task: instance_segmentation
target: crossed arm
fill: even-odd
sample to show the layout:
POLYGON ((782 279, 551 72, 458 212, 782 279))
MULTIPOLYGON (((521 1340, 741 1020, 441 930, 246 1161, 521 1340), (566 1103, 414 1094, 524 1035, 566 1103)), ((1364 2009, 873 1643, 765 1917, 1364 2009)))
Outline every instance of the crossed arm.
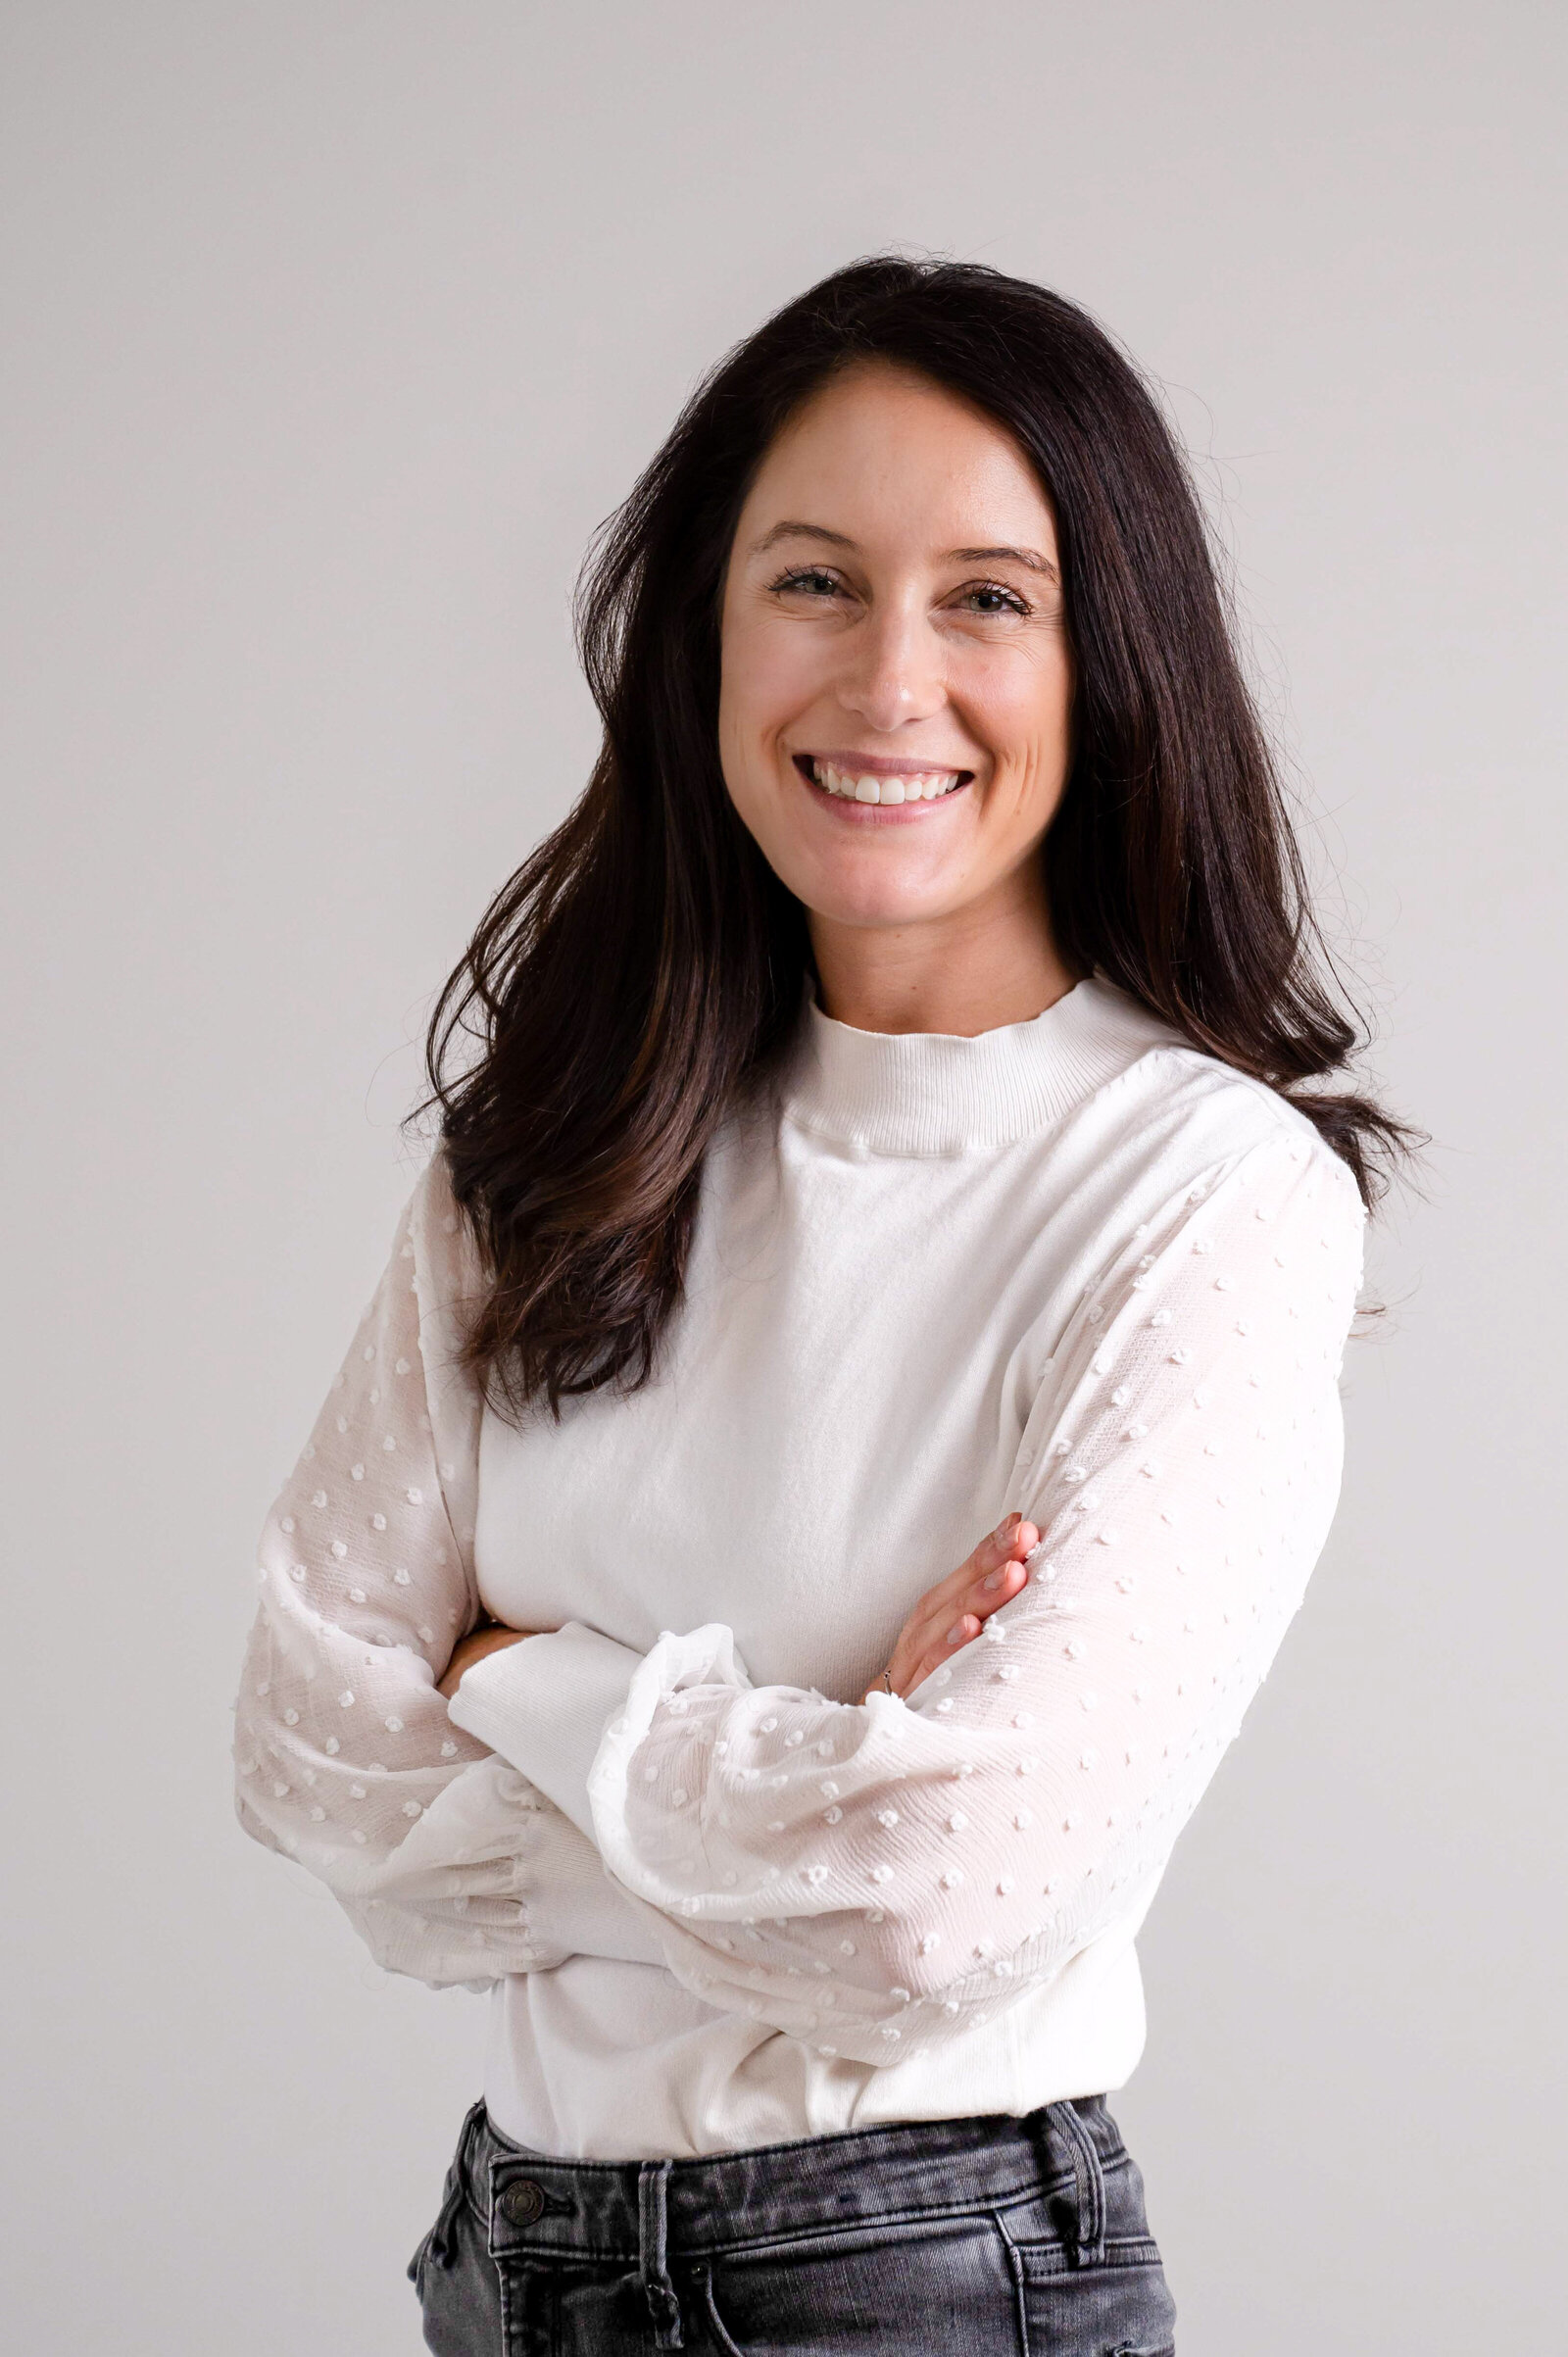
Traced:
POLYGON ((901 1637, 882 1688, 855 1706, 749 1684, 727 1629, 691 1631, 637 1656, 591 1632, 483 1632, 471 1557, 480 1402, 454 1356, 464 1301, 479 1282, 437 1160, 399 1224, 392 1261, 262 1543, 262 1596, 237 1713, 239 1810, 247 1829, 325 1880, 384 1965, 435 1982, 478 1983, 588 1952, 664 1965, 715 2006, 752 2013, 830 2050, 878 2062, 985 2010, 1021 1981, 1051 1976, 1156 1877, 1276 1647, 1326 1532, 1339 1479, 1338 1367, 1359 1274, 1360 1213, 1348 1173, 1287 1130, 1176 1203, 1150 1250, 1108 1268, 1057 1349, 1053 1387, 1037 1400, 1014 1481, 1015 1516, 926 1596, 901 1637), (579 1690, 612 1694, 582 1742, 564 1741, 556 1694, 587 1648, 594 1670, 579 1690))
MULTIPOLYGON (((931 1675, 958 1649, 979 1635, 983 1623, 1026 1584, 1025 1558, 1040 1539, 1038 1529, 1014 1511, 983 1539, 958 1569, 927 1592, 906 1620, 887 1668, 885 1685, 873 1689, 903 1697, 931 1675)), ((486 1621, 460 1640, 436 1688, 448 1699, 454 1697, 465 1672, 492 1655, 544 1631, 521 1631, 486 1621)))
MULTIPOLYGON (((476 1985, 585 1953, 663 1964, 656 1917, 607 1876, 596 1844, 524 1775, 452 1721, 446 1706, 466 1669, 525 1635, 487 1622, 471 1565, 481 1399, 455 1357, 465 1303, 483 1280, 437 1157, 422 1177, 399 1224, 390 1260, 295 1469, 269 1515, 259 1550, 260 1608, 248 1644, 236 1712, 236 1802, 242 1825, 263 1843, 298 1860, 333 1890, 379 1963, 436 1984, 476 1985)), ((917 1607, 891 1666, 898 1692, 963 1641, 1023 1583, 1022 1554, 1037 1534, 1015 1518, 917 1607)))
POLYGON ((1023 1436, 1008 1501, 1044 1536, 995 1593, 971 1564, 933 1592, 901 1641, 892 1686, 851 1705, 789 1687, 753 1688, 729 1628, 716 1625, 664 1637, 644 1656, 575 1623, 472 1664, 452 1706, 455 1718, 519 1767, 594 1841, 614 1882, 652 1909, 666 1965, 695 1993, 850 2060, 887 2062, 981 2023, 1027 1985, 1043 1986, 1097 1942, 1128 1938, 1295 1612, 1335 1510, 1344 1440, 1337 1379, 1359 1278, 1362 1211, 1350 1175, 1324 1146, 1283 1115, 1259 1139, 1198 1175, 1107 1259, 1060 1336, 1023 1436))

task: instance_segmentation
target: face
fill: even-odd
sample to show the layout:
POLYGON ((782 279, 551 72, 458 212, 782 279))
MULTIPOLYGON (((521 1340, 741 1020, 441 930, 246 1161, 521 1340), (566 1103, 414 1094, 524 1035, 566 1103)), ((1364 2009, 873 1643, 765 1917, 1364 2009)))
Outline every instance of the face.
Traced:
POLYGON ((812 914, 814 928, 934 928, 1004 913, 1046 925, 1038 847, 1063 791, 1068 763, 1072 678, 1052 510, 1022 451, 999 425, 929 381, 875 363, 838 376, 798 414, 766 454, 738 522, 724 586, 719 738, 724 778, 740 814, 775 871, 812 914))

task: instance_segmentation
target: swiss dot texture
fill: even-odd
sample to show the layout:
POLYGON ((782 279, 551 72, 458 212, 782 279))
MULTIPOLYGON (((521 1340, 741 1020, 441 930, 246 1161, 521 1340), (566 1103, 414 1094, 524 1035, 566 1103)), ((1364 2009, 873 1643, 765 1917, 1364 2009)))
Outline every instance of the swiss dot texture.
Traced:
POLYGON ((895 2028, 903 2055, 986 2020, 1004 2000, 998 1983, 1047 1980, 1151 1892, 1298 1606, 1337 1502, 1342 1444, 1338 1377, 1360 1272, 1362 1209, 1348 1171, 1290 1132, 1256 1149, 1183 1203, 1159 1251, 1124 1253, 1054 1354, 1056 1379, 1019 1456, 1031 1464, 1006 1501, 1042 1528, 1029 1585, 906 1702, 875 1694, 858 1707, 747 1684, 725 1627, 663 1638, 637 1670, 589 1779, 594 1822, 611 1873, 675 1927, 664 1946, 678 1977, 715 2005, 751 2010, 796 2036, 810 2036, 830 1995, 837 2052, 875 2063, 895 2028), (834 1808, 825 1815, 813 1755, 826 1741, 834 1757, 834 1808), (760 1935, 738 1960, 728 1935, 750 1917, 760 1935), (1017 1777, 1028 1765, 1033 1806, 1019 1807, 1017 1777), (798 1976, 826 1969, 823 1984, 798 1995, 798 1976))
POLYGON ((583 1947, 647 1963, 661 1954, 629 1903, 608 1883, 593 1844, 512 1767, 454 1726, 435 1684, 459 1636, 482 1616, 472 1569, 480 1400, 452 1363, 459 1303, 478 1281, 439 1160, 426 1171, 401 1222, 390 1262, 294 1475, 268 1519, 260 1551, 261 1605, 249 1644, 236 1713, 237 1809, 247 1832, 308 1867, 332 1889, 380 1964, 436 1983, 483 1987, 500 1976, 556 1964, 583 1947))
MULTIPOLYGON (((1028 1359, 1000 1467, 963 1506, 970 1540, 1013 1508, 1042 1527, 1028 1586, 909 1700, 852 1701, 750 1678, 731 1630, 647 1579, 634 1547, 623 1568, 648 1649, 594 1637, 627 1667, 564 1748, 544 1703, 587 1633, 569 1629, 492 1657, 449 1713, 432 1683, 479 1608, 473 1563, 481 1407, 453 1359, 458 1306, 479 1284, 438 1157, 416 1191, 377 1296, 263 1541, 262 1604, 241 1694, 236 1760, 243 1821, 329 1884, 382 1963, 428 1980, 481 1982, 588 1955, 657 1964, 759 2041, 776 2028, 821 2056, 888 2071, 929 2045, 971 2036, 1142 1909, 1295 1610, 1331 1517, 1341 1465, 1338 1374, 1359 1271, 1362 1214, 1348 1171, 1268 1093, 1209 1066, 1199 1086, 1227 1105, 1212 1156, 1171 1125, 1180 1176, 1134 1214, 1109 1202, 1075 1273, 1068 1313, 1028 1359), (467 1703, 471 1688, 496 1702, 490 1721, 467 1703)), ((894 1482, 919 1487, 923 1434, 902 1416, 908 1361, 858 1372, 838 1415, 875 1420, 894 1482)), ((919 1209, 923 1154, 954 1156, 964 1187, 971 1145, 934 1122, 900 1182, 919 1209)), ((913 1551, 880 1576, 909 1598, 955 1566, 913 1551)), ((724 1446, 750 1447, 763 1418, 742 1395, 716 1416, 724 1446)), ((738 1554, 711 1592, 724 1610, 766 1561, 738 1554)), ((805 1173, 864 1160, 836 1128, 805 1173)), ((1166 1115, 1160 1081, 1149 1087, 1135 1136, 1166 1115)), ((818 1383, 831 1376, 808 1327, 799 1345, 818 1383)), ((905 1252, 909 1285, 929 1283, 923 1246, 905 1252)), ((767 1428, 787 1467, 794 1426, 767 1428)), ((610 1449, 592 1495, 620 1479, 610 1449)), ((720 1240, 747 1276, 741 1231, 720 1240)), ((809 1226, 793 1243, 809 1269, 809 1226)))

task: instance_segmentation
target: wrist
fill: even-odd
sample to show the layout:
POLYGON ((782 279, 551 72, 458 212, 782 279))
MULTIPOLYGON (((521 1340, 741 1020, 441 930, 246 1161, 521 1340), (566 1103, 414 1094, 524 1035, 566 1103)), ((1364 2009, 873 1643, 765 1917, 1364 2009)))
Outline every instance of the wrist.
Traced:
POLYGON ((463 1639, 455 1648, 444 1675, 438 1682, 438 1689, 450 1701, 468 1669, 492 1654, 521 1642, 534 1632, 513 1630, 497 1624, 475 1630, 463 1639))

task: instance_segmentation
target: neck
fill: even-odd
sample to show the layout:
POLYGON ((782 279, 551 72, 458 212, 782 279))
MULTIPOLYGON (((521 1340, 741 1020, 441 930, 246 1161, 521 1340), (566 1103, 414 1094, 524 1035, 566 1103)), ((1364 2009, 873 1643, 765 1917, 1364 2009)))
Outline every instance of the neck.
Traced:
POLYGON ((1031 904, 1001 910, 989 901, 931 922, 901 925, 858 924, 811 913, 808 922, 818 980, 817 999, 823 1012, 854 1029, 890 1033, 942 1033, 969 1037, 1038 1016, 1069 991, 1079 977, 1064 964, 1055 948, 1042 895, 1031 904))

